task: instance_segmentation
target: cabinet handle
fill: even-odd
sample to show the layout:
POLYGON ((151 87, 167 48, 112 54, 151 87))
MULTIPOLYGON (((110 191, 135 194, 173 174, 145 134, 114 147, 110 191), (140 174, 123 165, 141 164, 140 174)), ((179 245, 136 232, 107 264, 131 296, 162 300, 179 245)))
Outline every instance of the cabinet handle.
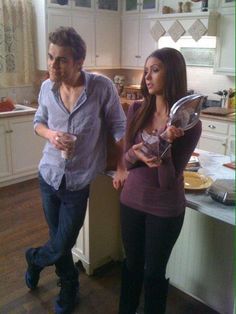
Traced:
POLYGON ((96 58, 98 58, 100 56, 96 54, 96 58))
POLYGON ((226 143, 222 143, 222 146, 226 147, 226 143))
POLYGON ((141 58, 141 56, 137 55, 136 54, 135 58, 141 58))
POLYGON ((213 125, 211 124, 207 126, 211 129, 213 129, 217 128, 213 125))
POLYGON ((8 130, 4 133, 10 134, 8 133, 13 133, 13 130, 8 130))

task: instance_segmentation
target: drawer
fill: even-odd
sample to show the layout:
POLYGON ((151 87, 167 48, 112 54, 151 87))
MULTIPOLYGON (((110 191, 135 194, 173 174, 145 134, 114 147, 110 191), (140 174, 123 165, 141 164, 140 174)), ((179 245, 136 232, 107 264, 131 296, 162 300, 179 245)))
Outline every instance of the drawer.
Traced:
POLYGON ((204 131, 223 134, 225 135, 228 134, 228 124, 218 121, 210 120, 206 120, 202 119, 202 130, 204 131))

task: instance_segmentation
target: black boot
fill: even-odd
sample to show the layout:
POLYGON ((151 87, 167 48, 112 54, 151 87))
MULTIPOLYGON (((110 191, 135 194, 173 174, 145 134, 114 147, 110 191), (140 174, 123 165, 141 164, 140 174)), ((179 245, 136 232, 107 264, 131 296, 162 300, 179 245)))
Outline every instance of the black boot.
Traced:
POLYGON ((55 308, 55 313, 58 314, 71 314, 75 306, 79 301, 79 279, 78 281, 79 273, 77 269, 78 268, 71 269, 70 274, 69 272, 65 273, 65 271, 61 272, 63 268, 57 265, 56 268, 56 273, 59 277, 58 286, 60 286, 60 292, 57 298, 56 297, 55 308))
POLYGON ((135 314, 138 306, 141 293, 142 289, 143 277, 143 272, 139 273, 138 272, 133 273, 127 269, 126 262, 125 260, 122 267, 121 286, 120 298, 119 309, 119 314, 135 314))
POLYGON ((26 251, 25 256, 27 263, 27 267, 28 265, 25 275, 25 281, 28 288, 32 290, 36 288, 37 287, 40 276, 40 272, 41 272, 43 268, 36 265, 33 261, 34 256, 37 252, 38 248, 31 248, 26 251))
POLYGON ((144 300, 145 298, 144 305, 144 313, 147 314, 165 314, 166 308, 167 295, 168 293, 169 279, 152 279, 148 278, 150 279, 145 279, 144 288, 144 300))
POLYGON ((71 314, 76 304, 78 303, 79 299, 79 285, 78 280, 66 280, 60 279, 58 283, 59 286, 61 287, 60 292, 56 300, 55 305, 55 313, 58 314, 71 314))

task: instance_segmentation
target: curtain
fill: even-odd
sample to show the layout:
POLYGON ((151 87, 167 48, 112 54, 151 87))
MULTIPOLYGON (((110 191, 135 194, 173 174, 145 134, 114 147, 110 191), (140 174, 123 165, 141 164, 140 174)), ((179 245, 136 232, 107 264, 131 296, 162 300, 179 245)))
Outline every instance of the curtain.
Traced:
POLYGON ((35 64, 33 36, 34 31, 33 20, 33 12, 31 0, 0 0, 0 87, 4 87, 24 85, 32 85, 35 74, 35 64))

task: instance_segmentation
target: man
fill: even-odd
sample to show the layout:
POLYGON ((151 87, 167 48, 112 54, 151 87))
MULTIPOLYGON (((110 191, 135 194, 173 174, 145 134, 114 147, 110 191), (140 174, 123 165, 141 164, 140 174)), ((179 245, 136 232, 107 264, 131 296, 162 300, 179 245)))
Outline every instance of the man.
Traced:
POLYGON ((62 27, 50 34, 49 39, 48 61, 49 79, 43 82, 39 96, 39 106, 34 119, 34 127, 37 134, 47 140, 39 166, 39 179, 44 212, 49 228, 50 238, 48 242, 39 248, 31 248, 26 251, 26 258, 28 266, 25 276, 27 286, 31 289, 36 288, 39 280, 40 274, 44 267, 55 264, 56 268, 56 273, 59 277, 61 289, 55 304, 55 313, 71 313, 77 300, 79 286, 78 271, 74 265, 71 250, 75 243, 84 221, 89 190, 89 185, 98 173, 104 170, 106 163, 106 141, 107 133, 111 133, 115 140, 118 154, 118 162, 116 175, 113 180, 113 186, 117 189, 122 185, 126 175, 122 160, 123 144, 122 139, 125 128, 125 115, 119 102, 119 98, 112 81, 105 77, 83 71, 82 67, 86 53, 86 47, 84 41, 74 29, 62 27), (63 142, 63 137, 65 133, 76 135, 76 141, 72 151, 72 146, 63 142), (61 150, 69 154, 69 159, 64 159, 61 150))

